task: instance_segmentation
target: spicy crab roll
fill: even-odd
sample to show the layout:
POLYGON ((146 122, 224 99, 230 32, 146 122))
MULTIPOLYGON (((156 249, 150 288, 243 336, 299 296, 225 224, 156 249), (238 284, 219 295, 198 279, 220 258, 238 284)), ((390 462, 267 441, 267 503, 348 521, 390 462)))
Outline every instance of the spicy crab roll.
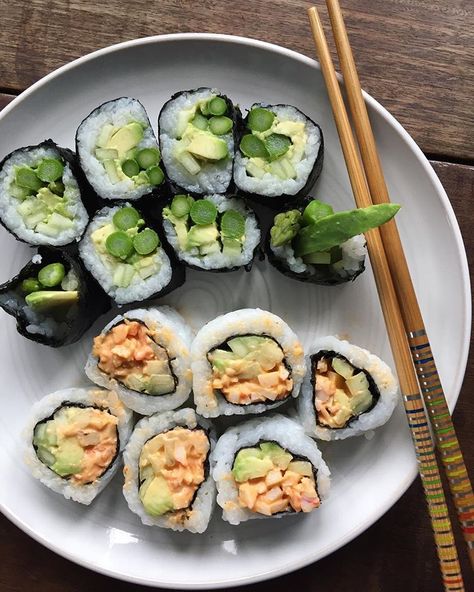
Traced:
POLYGON ((33 406, 31 416, 25 431, 26 447, 25 460, 33 476, 52 490, 66 498, 88 505, 109 483, 121 463, 120 455, 132 431, 132 413, 123 405, 114 392, 89 388, 71 388, 58 391, 43 398, 33 406))
POLYGON ((78 259, 63 249, 51 247, 40 247, 38 252, 26 266, 12 279, 0 286, 0 307, 16 319, 18 332, 25 337, 39 343, 53 347, 58 347, 71 344, 77 341, 99 316, 108 310, 110 301, 97 284, 87 273, 78 259))
POLYGON ((5 157, 0 164, 0 220, 4 227, 18 239, 31 245, 41 245, 62 246, 80 240, 88 221, 88 215, 84 205, 85 195, 82 189, 82 174, 76 162, 74 153, 67 149, 58 147, 52 140, 47 140, 37 145, 17 149, 5 157))
POLYGON ((154 191, 163 184, 165 179, 161 165, 161 157, 157 142, 147 114, 143 106, 137 99, 123 97, 106 102, 95 109, 81 122, 76 134, 76 148, 80 163, 88 181, 98 196, 106 200, 123 200, 134 201, 154 191))
POLYGON ((312 436, 322 440, 341 440, 348 437, 361 435, 386 423, 391 416, 397 402, 398 394, 397 382, 389 366, 376 356, 364 349, 331 336, 317 340, 309 349, 308 370, 298 404, 300 419, 307 433, 312 436))
POLYGON ((216 271, 231 271, 243 266, 249 271, 260 242, 260 231, 255 214, 242 200, 224 195, 213 194, 197 200, 188 195, 176 195, 163 211, 163 227, 168 242, 173 248, 178 258, 187 265, 195 268, 216 271))
POLYGON ((208 526, 215 502, 215 487, 210 473, 209 458, 215 444, 215 437, 210 423, 198 417, 194 410, 185 408, 175 412, 170 411, 145 418, 138 422, 124 452, 124 470, 125 480, 123 492, 131 511, 139 516, 143 524, 180 531, 186 530, 195 533, 203 533, 208 526))
POLYGON ((195 90, 183 91, 177 93, 165 104, 160 113, 158 123, 160 144, 164 166, 167 174, 172 183, 190 193, 201 194, 223 193, 228 190, 232 177, 232 164, 234 156, 234 141, 239 113, 234 107, 230 99, 217 90, 209 88, 200 88, 195 90))
POLYGON ((192 333, 182 317, 170 307, 165 306, 157 308, 136 309, 114 318, 94 340, 93 348, 85 369, 87 376, 98 385, 114 390, 126 406, 143 415, 175 409, 184 403, 189 396, 192 386, 192 375, 190 369, 190 347, 192 339, 192 333))
POLYGON ((222 415, 262 413, 279 406, 285 402, 298 396, 305 372, 304 354, 302 346, 296 335, 282 319, 272 313, 258 309, 242 309, 220 316, 206 324, 197 334, 191 348, 194 398, 197 412, 205 417, 216 417, 222 415))
POLYGON ((312 512, 319 508, 323 499, 328 496, 330 481, 330 472, 315 442, 305 434, 300 424, 284 416, 276 415, 269 418, 250 420, 228 430, 219 438, 211 460, 213 477, 217 486, 217 503, 223 510, 222 518, 233 525, 252 519, 271 517, 279 518, 286 516, 312 512))
POLYGON ((303 211, 293 209, 276 215, 266 239, 266 250, 269 261, 277 270, 292 279, 322 285, 334 285, 352 281, 364 271, 367 251, 365 238, 362 233, 386 223, 396 214, 400 207, 395 204, 384 204, 335 213, 331 206, 318 200, 311 200, 303 211))
POLYGON ((288 203, 295 203, 310 190, 321 173, 324 153, 324 142, 321 128, 298 109, 288 105, 268 105, 257 103, 252 106, 244 122, 244 127, 235 156, 234 165, 234 183, 240 191, 263 204, 277 209, 288 203))
POLYGON ((158 233, 146 224, 138 210, 128 205, 101 209, 91 221, 79 246, 80 255, 86 267, 110 297, 118 304, 129 303, 163 295, 182 284, 184 280, 184 269, 174 261, 172 253, 162 245, 158 233))

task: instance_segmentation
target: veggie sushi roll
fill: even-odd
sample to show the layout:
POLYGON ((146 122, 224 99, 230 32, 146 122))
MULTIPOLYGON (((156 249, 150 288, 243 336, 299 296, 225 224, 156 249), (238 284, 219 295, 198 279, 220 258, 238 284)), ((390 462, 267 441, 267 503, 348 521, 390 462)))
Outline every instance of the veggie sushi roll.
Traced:
POLYGON ((184 270, 172 261, 162 245, 158 234, 146 224, 138 210, 128 205, 101 209, 91 221, 79 246, 80 255, 86 267, 99 283, 107 294, 112 297, 118 305, 142 300, 167 293, 184 282, 184 270))
POLYGON ((63 246, 80 239, 88 223, 88 215, 83 203, 84 194, 81 190, 81 173, 76 163, 74 153, 67 149, 58 147, 52 140, 47 140, 37 145, 20 148, 7 155, 0 164, 0 220, 4 227, 18 239, 31 245, 42 245, 63 246))
POLYGON ((197 334, 191 348, 192 362, 194 400, 197 412, 205 417, 252 413, 261 413, 279 406, 286 401, 298 396, 305 372, 304 355, 302 346, 296 335, 281 318, 269 312, 258 309, 242 309, 220 316, 206 324, 197 334))
POLYGON ((145 418, 138 422, 124 452, 124 470, 125 480, 123 492, 130 509, 139 516, 143 524, 180 531, 187 530, 193 533, 201 533, 206 530, 214 507, 215 487, 210 473, 209 456, 215 445, 215 437, 210 423, 205 420, 198 418, 194 410, 185 408, 175 412, 170 411, 145 418))
POLYGON ((238 189, 267 206, 278 209, 288 202, 295 203, 300 197, 305 196, 320 175, 322 169, 324 149, 323 135, 320 127, 299 110, 289 105, 266 105, 257 103, 252 106, 244 122, 245 128, 240 138, 238 150, 236 150, 234 165, 234 181, 238 189))
POLYGON ((163 161, 167 174, 172 183, 188 192, 199 194, 223 193, 228 190, 232 177, 232 163, 234 155, 234 135, 238 115, 231 101, 216 89, 201 88, 194 90, 177 92, 164 106, 160 113, 158 122, 160 143, 163 161))
POLYGON ((64 346, 76 342, 100 315, 109 308, 109 299, 91 277, 87 273, 77 258, 73 257, 65 250, 52 247, 40 247, 38 252, 26 266, 12 279, 0 286, 0 307, 16 319, 18 332, 25 337, 39 343, 54 347, 64 346))
POLYGON ((214 194, 195 200, 190 195, 176 195, 167 207, 163 208, 163 226, 167 240, 173 248, 177 257, 187 265, 200 269, 219 271, 230 271, 245 266, 249 270, 260 242, 260 231, 255 214, 241 200, 223 195, 214 194))
POLYGON ((192 377, 190 369, 190 347, 192 339, 192 332, 179 314, 168 306, 158 308, 136 309, 115 317, 94 340, 93 348, 85 369, 87 376, 98 385, 114 390, 126 406, 143 415, 175 409, 185 402, 189 396, 192 386, 192 377))
POLYGON ((124 97, 106 102, 95 109, 81 123, 76 134, 76 147, 80 162, 89 183, 100 197, 107 200, 125 200, 132 201, 152 192, 164 183, 164 174, 160 164, 161 157, 157 142, 144 106, 136 99, 124 97))
POLYGON ((130 435, 132 428, 132 413, 123 405, 114 392, 95 389, 71 388, 58 391, 43 398, 33 406, 30 420, 25 430, 26 446, 25 460, 33 476, 52 490, 66 498, 88 505, 108 484, 117 470, 121 462, 120 454, 130 435))
POLYGON ((307 433, 321 440, 339 440, 359 435, 385 424, 391 416, 397 402, 398 392, 397 382, 387 364, 366 350, 335 337, 328 336, 317 340, 309 350, 308 370, 298 402, 300 418, 307 433))
POLYGON ((366 242, 362 233, 386 223, 396 214, 400 207, 395 204, 385 204, 334 213, 333 208, 329 205, 313 199, 303 211, 293 209, 276 215, 266 241, 266 250, 270 263, 284 275, 300 281, 323 285, 335 285, 353 280, 365 270, 366 242))
POLYGON ((271 517, 278 518, 299 513, 310 513, 320 507, 322 501, 328 494, 330 485, 329 470, 315 442, 305 435, 301 425, 286 417, 275 415, 269 418, 250 420, 228 430, 219 439, 212 457, 212 474, 217 486, 217 503, 223 510, 223 519, 235 525, 251 519, 271 517))

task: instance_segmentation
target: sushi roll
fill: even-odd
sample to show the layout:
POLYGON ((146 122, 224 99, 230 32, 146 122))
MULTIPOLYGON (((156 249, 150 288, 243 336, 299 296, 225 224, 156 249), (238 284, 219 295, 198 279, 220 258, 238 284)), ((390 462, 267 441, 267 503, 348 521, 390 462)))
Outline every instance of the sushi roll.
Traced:
POLYGON ((87 376, 98 385, 115 391, 126 406, 143 415, 148 415, 177 408, 188 399, 192 386, 192 377, 190 369, 190 347, 192 339, 192 332, 178 313, 168 306, 156 308, 131 310, 114 318, 94 340, 92 350, 85 369, 87 376))
POLYGON ((139 211, 130 204, 101 209, 91 221, 79 246, 80 255, 86 267, 109 296, 118 304, 129 303, 163 295, 182 284, 184 280, 184 270, 180 265, 176 265, 172 252, 168 253, 155 230, 146 225, 139 211))
POLYGON ((266 253, 271 264, 279 271, 292 279, 322 285, 334 285, 352 281, 364 271, 367 251, 365 238, 362 233, 386 223, 396 214, 400 207, 395 204, 384 204, 335 213, 331 206, 318 200, 311 200, 303 211, 295 209, 280 213, 275 216, 266 240, 266 253))
POLYGON ((302 346, 296 335, 281 318, 269 312, 258 309, 241 309, 218 317, 208 323, 198 332, 191 348, 194 398, 197 412, 205 417, 216 417, 222 415, 259 414, 274 408, 298 396, 305 372, 304 354, 302 346))
POLYGON ((239 114, 229 99, 218 90, 209 88, 200 88, 195 90, 183 91, 177 93, 165 104, 160 113, 158 123, 160 144, 164 167, 169 178, 175 186, 194 194, 204 194, 223 193, 228 190, 232 179, 232 164, 234 156, 234 140, 239 114))
POLYGON ((306 432, 319 440, 340 440, 353 436, 361 435, 386 423, 392 415, 398 396, 398 384, 388 365, 368 351, 350 343, 330 336, 318 340, 309 348, 308 371, 298 403, 299 416, 306 432))
POLYGON ((31 261, 12 279, 0 286, 0 307, 17 320, 17 332, 32 341, 53 347, 68 345, 76 342, 100 315, 107 311, 110 306, 110 300, 86 271, 78 258, 72 256, 67 250, 51 247, 40 247, 37 254, 33 256, 31 261))
POLYGON ((82 174, 76 162, 74 153, 67 149, 58 147, 52 140, 47 140, 37 145, 17 149, 5 157, 0 164, 0 220, 4 227, 19 240, 33 246, 45 245, 56 246, 64 246, 80 240, 88 222, 88 214, 83 202, 85 198, 82 174))
POLYGON ((107 200, 121 200, 134 201, 157 190, 166 181, 160 163, 161 157, 156 139, 147 114, 143 106, 136 98, 123 97, 107 102, 94 109, 79 125, 76 135, 76 149, 80 163, 89 183, 100 198, 107 200))
POLYGON ((281 415, 275 415, 264 419, 258 418, 242 423, 235 427, 227 430, 219 439, 211 460, 212 474, 217 486, 217 503, 223 510, 222 518, 233 525, 252 519, 273 517, 278 518, 302 513, 306 514, 317 510, 329 493, 330 479, 330 472, 315 442, 307 436, 299 423, 281 415))
POLYGON ((123 405, 114 392, 89 388, 71 388, 58 391, 46 396, 33 406, 30 419, 24 433, 26 444, 25 461, 33 476, 55 492, 75 501, 87 505, 107 486, 121 464, 121 453, 132 431, 132 413, 123 405))
POLYGON ((260 231, 255 214, 242 200, 224 195, 214 194, 195 200, 190 195, 176 195, 163 211, 163 227, 168 242, 173 248, 178 258, 187 265, 194 268, 215 271, 231 271, 243 266, 249 271, 260 242, 260 231))
POLYGON ((289 105, 268 105, 256 103, 251 108, 244 122, 244 127, 235 156, 234 165, 234 183, 239 190, 253 199, 274 209, 279 209, 289 203, 296 204, 307 194, 321 173, 324 153, 324 142, 321 128, 299 110, 289 105))
POLYGON ((208 526, 215 502, 215 487, 210 472, 209 458, 215 444, 215 437, 210 423, 198 417, 192 409, 187 408, 154 415, 143 419, 138 422, 124 452, 124 468, 125 482, 123 488, 123 493, 131 511, 139 516, 143 524, 180 531, 186 530, 195 533, 203 533, 208 526))

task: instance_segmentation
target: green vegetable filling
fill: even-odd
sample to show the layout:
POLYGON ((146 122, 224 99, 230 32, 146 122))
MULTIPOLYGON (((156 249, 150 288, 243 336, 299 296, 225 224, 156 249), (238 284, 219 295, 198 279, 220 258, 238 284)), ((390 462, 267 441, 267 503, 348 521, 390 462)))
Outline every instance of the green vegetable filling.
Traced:
POLYGON ((56 316, 63 316, 68 308, 79 301, 79 282, 77 277, 72 268, 67 274, 64 264, 59 262, 55 263, 51 263, 39 269, 36 277, 32 276, 24 279, 20 285, 20 289, 25 299, 26 304, 33 309, 42 312, 52 314, 56 316))

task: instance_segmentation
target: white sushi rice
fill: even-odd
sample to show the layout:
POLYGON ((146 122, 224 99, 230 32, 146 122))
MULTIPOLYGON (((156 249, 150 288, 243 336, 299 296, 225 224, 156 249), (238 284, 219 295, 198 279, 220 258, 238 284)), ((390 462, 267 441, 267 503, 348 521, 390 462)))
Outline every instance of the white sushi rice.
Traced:
POLYGON ((178 258, 190 265, 208 270, 221 269, 244 266, 252 261, 255 248, 259 245, 261 234, 255 215, 252 210, 246 207, 242 200, 228 197, 224 195, 213 194, 213 195, 202 196, 214 203, 219 213, 222 213, 228 210, 233 210, 237 211, 243 215, 245 219, 245 236, 242 251, 231 255, 224 255, 222 251, 203 256, 199 256, 199 249, 196 247, 188 251, 183 251, 180 247, 176 232, 173 225, 169 220, 163 219, 163 224, 166 237, 173 248, 178 258))
POLYGON ((122 403, 115 392, 94 388, 69 388, 49 394, 33 405, 30 416, 23 435, 25 443, 24 457, 27 465, 33 476, 41 481, 45 486, 69 499, 87 505, 106 487, 122 463, 121 454, 130 436, 132 429, 132 413, 122 403), (58 475, 39 459, 33 446, 34 429, 39 422, 49 417, 65 403, 74 403, 108 409, 118 420, 118 430, 120 450, 116 458, 103 475, 92 484, 76 485, 69 480, 58 475))
POLYGON ((45 158, 62 159, 58 151, 51 147, 42 147, 15 151, 5 162, 0 172, 0 217, 7 228, 21 240, 33 245, 63 246, 74 241, 79 241, 84 231, 88 221, 88 214, 82 202, 79 186, 70 168, 69 164, 65 163, 62 180, 65 187, 64 196, 68 203, 68 209, 72 215, 73 227, 61 231, 59 235, 55 237, 43 234, 27 227, 17 209, 21 201, 10 194, 10 187, 16 176, 16 167, 25 166, 36 167, 45 158))
POLYGON ((104 208, 97 213, 88 226, 84 236, 79 245, 80 255, 87 269, 99 283, 106 293, 114 299, 117 304, 124 304, 136 301, 140 301, 148 298, 164 289, 171 282, 172 272, 171 263, 167 255, 162 247, 158 247, 155 257, 159 266, 159 272, 143 280, 137 272, 127 288, 118 287, 113 284, 113 271, 106 265, 97 251, 91 239, 91 235, 98 229, 111 222, 115 213, 124 206, 117 206, 110 208, 104 208))
POLYGON ((139 460, 142 449, 145 443, 156 435, 170 430, 178 426, 191 429, 202 427, 207 433, 210 444, 209 459, 215 445, 215 438, 211 424, 197 416, 193 409, 185 408, 178 411, 170 411, 144 418, 138 422, 124 451, 124 468, 125 482, 123 488, 123 493, 131 511, 139 516, 143 524, 180 531, 186 530, 195 533, 201 533, 205 531, 209 523, 215 504, 215 486, 210 471, 205 480, 199 487, 187 518, 184 522, 173 521, 173 514, 169 513, 162 516, 152 516, 146 512, 140 500, 139 493, 139 460))
MULTIPOLYGON (((330 485, 330 472, 315 442, 305 434, 300 424, 288 418, 278 414, 269 417, 252 419, 228 430, 219 438, 211 460, 212 474, 217 486, 217 503, 223 510, 222 519, 234 525, 252 519, 270 518, 240 506, 238 499, 238 487, 231 472, 236 455, 240 449, 255 446, 262 441, 269 441, 274 442, 295 456, 303 457, 311 462, 313 468, 317 470, 316 481, 318 495, 323 500, 328 497, 330 485)), ((272 518, 279 518, 298 514, 295 512, 276 513, 272 518)))
POLYGON ((332 336, 327 336, 316 340, 308 349, 308 357, 307 362, 308 370, 298 402, 298 409, 299 417, 307 434, 321 440, 340 440, 354 436, 358 436, 383 425, 390 419, 398 400, 398 383, 389 366, 379 358, 367 350, 332 336), (316 423, 316 416, 314 400, 314 391, 311 382, 311 369, 310 356, 316 354, 322 350, 334 351, 345 357, 354 367, 365 370, 371 375, 380 392, 380 397, 374 408, 367 412, 363 413, 346 427, 341 429, 333 429, 321 426, 316 423))
POLYGON ((199 101, 223 94, 216 89, 204 88, 197 91, 188 91, 181 94, 176 98, 168 102, 162 110, 159 117, 159 135, 162 158, 168 175, 172 181, 187 191, 193 193, 223 193, 228 189, 232 176, 232 165, 234 154, 234 141, 232 132, 218 137, 226 141, 229 157, 214 163, 208 162, 202 166, 201 171, 196 175, 192 175, 174 158, 174 150, 179 141, 177 137, 176 126, 178 115, 181 111, 192 108, 199 101))
POLYGON ((89 379, 100 386, 114 390, 127 407, 143 415, 150 415, 154 413, 168 411, 176 408, 183 404, 188 398, 192 387, 192 374, 190 368, 190 348, 193 335, 191 330, 186 324, 183 318, 173 309, 167 306, 163 306, 158 308, 136 309, 117 316, 104 328, 101 334, 105 334, 125 319, 138 320, 157 333, 156 342, 165 349, 169 357, 172 370, 178 382, 175 390, 172 394, 158 395, 151 395, 134 391, 126 387, 120 382, 106 374, 98 368, 98 359, 91 353, 86 364, 85 372, 89 379))
POLYGON ((116 183, 112 183, 101 161, 96 158, 95 152, 99 135, 104 125, 109 124, 118 127, 122 127, 132 122, 137 122, 145 126, 143 139, 137 144, 137 149, 148 148, 159 148, 147 114, 143 106, 137 99, 123 97, 108 102, 96 108, 79 126, 76 137, 77 149, 82 168, 89 182, 99 196, 105 199, 119 199, 136 200, 153 190, 152 184, 136 185, 132 179, 126 178, 116 183))
MULTIPOLYGON (((350 277, 356 273, 364 262, 367 252, 365 237, 361 234, 353 237, 349 239, 340 245, 342 252, 342 266, 337 268, 336 274, 343 278, 350 277)), ((291 271, 298 273, 309 273, 314 274, 314 266, 305 263, 301 257, 296 257, 292 245, 289 243, 284 245, 276 247, 270 244, 270 247, 276 257, 285 262, 291 271)))
POLYGON ((245 405, 238 405, 230 403, 220 394, 212 388, 212 367, 207 358, 209 351, 220 345, 228 339, 240 335, 260 335, 272 337, 282 349, 287 364, 291 370, 291 376, 293 383, 292 397, 297 398, 305 373, 305 363, 302 345, 296 335, 282 319, 272 313, 258 309, 243 309, 222 315, 209 322, 199 331, 194 340, 191 348, 194 400, 197 412, 204 417, 215 417, 223 415, 259 414, 282 405, 289 397, 280 401, 245 405))
POLYGON ((267 171, 261 178, 251 176, 245 168, 250 159, 244 155, 237 149, 234 161, 234 182, 239 189, 245 192, 271 197, 283 195, 294 195, 301 191, 305 185, 315 164, 321 143, 321 130, 299 110, 289 105, 264 105, 256 104, 251 107, 262 106, 272 111, 282 121, 305 122, 305 131, 307 135, 307 139, 303 157, 300 162, 294 164, 297 174, 296 178, 283 180, 267 171))

